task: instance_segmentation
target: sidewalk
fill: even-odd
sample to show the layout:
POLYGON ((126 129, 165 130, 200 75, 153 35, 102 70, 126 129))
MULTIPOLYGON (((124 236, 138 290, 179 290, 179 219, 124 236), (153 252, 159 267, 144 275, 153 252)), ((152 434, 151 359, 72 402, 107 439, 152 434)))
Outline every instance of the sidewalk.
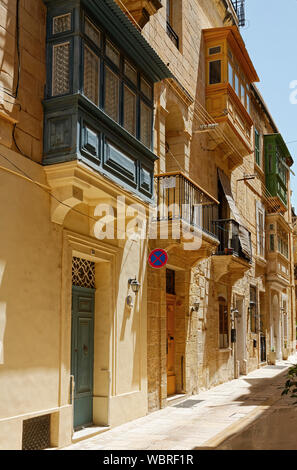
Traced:
POLYGON ((157 411, 146 416, 112 429, 102 434, 69 446, 62 450, 191 450, 195 448, 214 448, 231 435, 243 429, 252 421, 259 418, 267 409, 280 400, 287 370, 293 363, 297 363, 297 355, 291 357, 286 361, 280 361, 274 366, 266 366, 251 373, 188 398, 176 405, 157 411))

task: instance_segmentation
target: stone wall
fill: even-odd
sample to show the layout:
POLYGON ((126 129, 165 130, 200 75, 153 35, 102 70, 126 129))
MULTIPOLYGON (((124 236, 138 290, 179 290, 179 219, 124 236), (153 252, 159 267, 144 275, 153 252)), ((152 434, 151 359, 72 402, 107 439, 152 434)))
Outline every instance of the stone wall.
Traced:
POLYGON ((15 136, 16 144, 22 153, 36 161, 41 163, 42 155, 43 125, 43 117, 42 100, 44 96, 44 89, 46 73, 45 59, 46 9, 42 0, 20 0, 19 13, 19 44, 20 58, 18 59, 16 25, 17 0, 3 0, 0 5, 1 51, 1 66, 0 79, 1 85, 4 89, 3 96, 4 100, 0 109, 1 129, 0 133, 1 143, 7 147, 17 149, 12 137, 13 128, 16 123, 15 136), (18 65, 20 59, 20 65, 18 96, 14 98, 18 82, 18 65))

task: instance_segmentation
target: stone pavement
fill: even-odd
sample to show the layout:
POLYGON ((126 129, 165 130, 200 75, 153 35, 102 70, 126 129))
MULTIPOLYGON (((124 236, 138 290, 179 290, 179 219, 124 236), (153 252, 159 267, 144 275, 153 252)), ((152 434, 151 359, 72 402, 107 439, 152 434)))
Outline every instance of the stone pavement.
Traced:
POLYGON ((260 417, 263 412, 280 400, 287 370, 292 363, 297 363, 297 355, 291 357, 286 361, 280 361, 274 366, 270 365, 262 367, 247 375, 202 392, 197 395, 186 398, 183 402, 152 413, 144 417, 114 428, 96 436, 64 448, 63 450, 191 450, 197 448, 215 448, 225 439, 229 436, 244 429, 248 423, 260 417))

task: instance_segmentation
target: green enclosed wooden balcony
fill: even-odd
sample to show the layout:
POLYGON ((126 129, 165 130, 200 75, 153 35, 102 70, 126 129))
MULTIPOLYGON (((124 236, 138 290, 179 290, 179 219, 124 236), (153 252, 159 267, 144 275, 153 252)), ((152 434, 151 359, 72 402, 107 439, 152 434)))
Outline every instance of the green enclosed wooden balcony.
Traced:
POLYGON ((266 182, 266 186, 273 200, 274 206, 281 212, 286 212, 288 203, 288 183, 290 167, 293 163, 293 161, 288 149, 281 135, 279 134, 264 135, 265 164, 266 182))

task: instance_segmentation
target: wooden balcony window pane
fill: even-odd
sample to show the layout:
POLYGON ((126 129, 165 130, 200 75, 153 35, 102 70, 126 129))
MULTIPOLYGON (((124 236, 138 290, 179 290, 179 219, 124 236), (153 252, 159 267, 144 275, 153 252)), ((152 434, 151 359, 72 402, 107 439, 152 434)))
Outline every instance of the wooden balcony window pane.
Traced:
POLYGON ((136 86, 137 86, 137 71, 126 61, 125 60, 124 68, 124 72, 126 77, 136 86))
POLYGON ((85 33, 92 41, 99 49, 101 45, 101 34, 100 32, 87 17, 85 20, 85 33))
POLYGON ((66 41, 66 43, 54 45, 53 48, 53 62, 52 85, 52 95, 54 96, 66 94, 70 92, 70 43, 66 41))
POLYGON ((120 65, 120 54, 118 50, 114 47, 112 43, 107 40, 106 43, 106 55, 118 68, 120 65))
POLYGON ((152 98, 152 88, 147 82, 147 81, 142 78, 141 79, 141 91, 150 101, 152 98))
POLYGON ((142 102, 141 101, 140 111, 141 115, 140 122, 140 139, 141 141, 146 147, 151 148, 152 126, 152 113, 150 108, 142 102))
POLYGON ((111 118, 117 122, 119 121, 119 79, 107 66, 105 69, 105 91, 104 110, 111 118))
POLYGON ((131 134, 135 136, 136 134, 136 96, 126 85, 124 88, 124 120, 123 125, 126 130, 131 134))
POLYGON ((221 61, 219 60, 215 61, 211 61, 209 64, 209 85, 221 83, 221 61))
POLYGON ((89 48, 85 46, 84 49, 84 92, 85 96, 98 106, 99 104, 99 59, 89 48))
POLYGON ((71 30, 71 13, 70 13, 62 15, 58 16, 57 16, 53 18, 53 34, 60 34, 71 30))

